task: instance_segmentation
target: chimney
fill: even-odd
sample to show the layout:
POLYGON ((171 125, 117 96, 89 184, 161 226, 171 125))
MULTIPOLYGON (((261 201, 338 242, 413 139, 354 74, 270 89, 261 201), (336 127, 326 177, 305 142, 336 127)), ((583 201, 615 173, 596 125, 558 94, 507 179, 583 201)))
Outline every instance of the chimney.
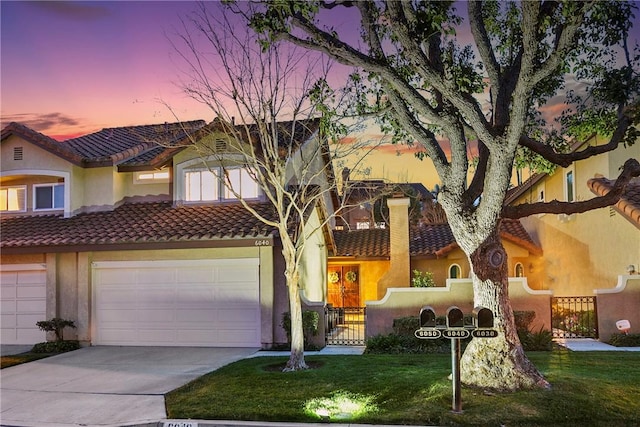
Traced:
POLYGON ((378 299, 382 298, 386 292, 386 288, 391 287, 410 287, 410 254, 409 227, 408 208, 411 201, 406 197, 400 198, 388 198, 387 203, 389 209, 390 245, 390 262, 389 269, 378 282, 378 299))

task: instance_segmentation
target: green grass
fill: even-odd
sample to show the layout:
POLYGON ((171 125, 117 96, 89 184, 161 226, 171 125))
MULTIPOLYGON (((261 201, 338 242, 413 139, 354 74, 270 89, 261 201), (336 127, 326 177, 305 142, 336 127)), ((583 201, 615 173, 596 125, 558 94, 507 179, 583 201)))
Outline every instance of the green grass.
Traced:
POLYGON ((407 355, 318 356, 306 357, 307 362, 321 365, 308 371, 285 373, 275 370, 274 366, 285 362, 286 358, 261 357, 243 360, 220 369, 168 394, 165 399, 169 418, 319 422, 321 418, 305 408, 316 409, 331 400, 363 400, 365 407, 351 416, 345 411, 327 420, 334 422, 423 425, 532 426, 639 426, 640 419, 640 352, 573 352, 556 350, 551 352, 530 353, 529 356, 552 384, 552 389, 500 394, 487 393, 478 389, 462 388, 463 414, 452 414, 451 409, 450 354, 407 355))
POLYGON ((2 356, 0 358, 0 369, 21 364, 37 360, 48 357, 59 353, 37 353, 27 352, 22 354, 2 356))

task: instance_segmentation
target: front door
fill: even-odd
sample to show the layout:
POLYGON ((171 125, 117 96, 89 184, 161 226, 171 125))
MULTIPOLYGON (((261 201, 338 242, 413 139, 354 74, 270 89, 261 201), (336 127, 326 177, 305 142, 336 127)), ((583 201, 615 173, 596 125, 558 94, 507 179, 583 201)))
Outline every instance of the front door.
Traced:
POLYGON ((328 266, 328 302, 335 307, 360 307, 359 267, 356 265, 347 265, 345 266, 328 266))

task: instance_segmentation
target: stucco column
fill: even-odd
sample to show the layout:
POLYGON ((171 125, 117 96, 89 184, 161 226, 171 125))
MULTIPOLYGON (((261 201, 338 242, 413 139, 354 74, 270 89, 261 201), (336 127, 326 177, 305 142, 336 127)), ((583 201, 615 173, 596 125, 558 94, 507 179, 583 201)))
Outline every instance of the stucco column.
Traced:
POLYGON ((410 287, 410 259, 409 236, 409 226, 408 209, 410 202, 409 198, 404 197, 402 198, 390 198, 386 201, 389 209, 390 245, 390 264, 389 269, 385 275, 378 281, 378 299, 382 298, 388 287, 410 287))

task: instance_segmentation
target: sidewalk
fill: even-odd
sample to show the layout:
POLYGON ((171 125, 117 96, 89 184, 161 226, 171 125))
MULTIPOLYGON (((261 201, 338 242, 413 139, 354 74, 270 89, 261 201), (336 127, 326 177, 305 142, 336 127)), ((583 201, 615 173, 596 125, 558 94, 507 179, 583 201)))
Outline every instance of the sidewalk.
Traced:
POLYGON ((555 342, 571 351, 640 351, 640 347, 616 347, 590 338, 572 339, 561 338, 554 340, 555 342))

